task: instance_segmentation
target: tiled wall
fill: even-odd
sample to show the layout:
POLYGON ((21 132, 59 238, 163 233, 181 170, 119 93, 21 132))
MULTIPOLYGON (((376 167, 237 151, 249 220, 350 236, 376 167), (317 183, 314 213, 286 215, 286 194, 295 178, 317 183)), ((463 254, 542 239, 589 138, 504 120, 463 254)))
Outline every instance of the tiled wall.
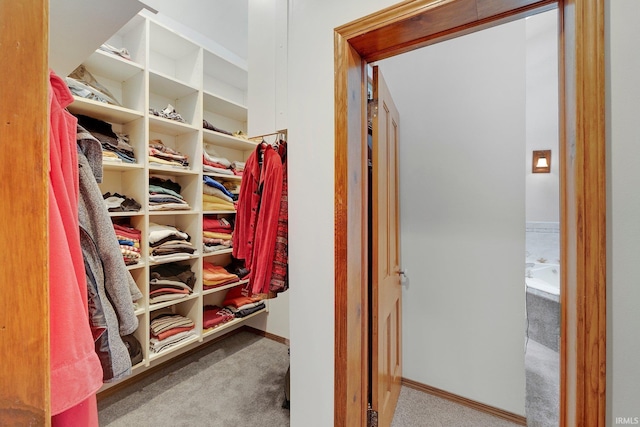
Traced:
POLYGON ((560 264, 560 236, 559 223, 555 222, 526 222, 526 262, 543 262, 555 264, 560 264))

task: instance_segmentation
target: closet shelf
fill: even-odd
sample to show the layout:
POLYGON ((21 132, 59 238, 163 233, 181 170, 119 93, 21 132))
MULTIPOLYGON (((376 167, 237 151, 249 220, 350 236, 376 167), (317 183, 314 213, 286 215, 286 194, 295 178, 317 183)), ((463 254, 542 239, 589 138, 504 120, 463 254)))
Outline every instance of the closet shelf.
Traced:
POLYGON ((140 118, 144 117, 144 113, 127 108, 109 104, 76 96, 74 96, 74 101, 68 108, 71 113, 76 114, 82 114, 108 122, 120 124, 125 124, 140 118))
POLYGON ((190 300, 197 299, 200 293, 195 292, 191 294, 179 299, 168 301, 163 302, 149 305, 149 311, 155 311, 164 308, 173 306, 190 300))
POLYGON ((159 265, 175 262, 192 260, 201 258, 200 257, 200 253, 196 251, 195 253, 184 257, 182 257, 179 259, 151 259, 151 257, 150 256, 149 263, 150 266, 159 265))
POLYGON ((83 63, 91 73, 105 76, 118 82, 124 82, 136 74, 143 71, 144 67, 138 63, 98 49, 83 63))
POLYGON ((223 214, 235 214, 238 212, 235 210, 219 210, 215 211, 204 211, 203 213, 204 215, 223 214))
POLYGON ((144 166, 139 163, 129 163, 113 161, 105 160, 103 159, 102 165, 104 170, 120 171, 139 170, 143 170, 144 166))
POLYGON ((218 146, 226 147, 236 149, 240 149, 244 151, 256 149, 257 143, 246 139, 228 135, 223 133, 213 131, 209 129, 203 129, 203 139, 205 143, 209 143, 218 146))
POLYGON ((233 249, 231 248, 227 249, 224 249, 213 252, 205 252, 203 253, 203 257, 209 257, 232 253, 233 249))
POLYGON ((153 115, 149 115, 149 127, 151 132, 156 132, 164 134, 171 136, 177 136, 199 131, 198 129, 186 123, 176 121, 153 115))
POLYGON ((209 172, 203 172, 203 176, 204 175, 221 179, 226 180, 238 180, 238 181, 242 179, 242 176, 234 175, 228 175, 219 173, 209 172))
POLYGON ((140 316, 145 314, 146 310, 144 307, 139 307, 141 308, 136 309, 134 313, 135 313, 136 316, 140 316))
POLYGON ((152 361, 154 360, 170 354, 195 342, 199 341, 200 339, 199 335, 195 335, 189 338, 182 341, 178 344, 160 352, 160 353, 149 352, 149 360, 152 361))
POLYGON ((242 318, 237 318, 224 323, 218 326, 209 329, 203 330, 203 338, 207 338, 232 327, 240 323, 244 323, 247 320, 251 318, 266 312, 268 311, 265 307, 264 309, 260 310, 242 318))
POLYGON ((146 212, 142 211, 139 211, 135 212, 109 212, 109 216, 112 217, 127 217, 144 216, 146 212))
POLYGON ((134 371, 134 372, 139 369, 144 367, 147 366, 147 361, 148 360, 144 359, 142 361, 137 364, 133 366, 132 367, 132 371, 134 371))
POLYGON ((129 271, 139 269, 144 268, 146 264, 145 263, 144 261, 141 261, 136 264, 126 266, 129 271))
POLYGON ((198 92, 199 89, 168 75, 165 74, 158 71, 149 70, 149 83, 151 92, 174 100, 186 97, 188 95, 198 92))
POLYGON ((237 103, 220 96, 218 96, 210 92, 204 92, 203 105, 204 103, 204 110, 217 114, 232 118, 239 121, 246 121, 248 111, 246 106, 237 103))
POLYGON ((240 281, 221 286, 209 289, 204 289, 202 293, 204 295, 203 296, 212 294, 225 290, 239 286, 248 283, 248 280, 242 280, 240 281))
POLYGON ((183 215, 191 215, 199 213, 199 211, 191 209, 192 210, 166 210, 156 211, 150 210, 148 215, 159 216, 183 215))
POLYGON ((191 175, 195 176, 199 175, 200 172, 189 169, 185 169, 177 167, 165 166, 161 166, 149 165, 149 170, 150 174, 155 174, 176 175, 191 175))

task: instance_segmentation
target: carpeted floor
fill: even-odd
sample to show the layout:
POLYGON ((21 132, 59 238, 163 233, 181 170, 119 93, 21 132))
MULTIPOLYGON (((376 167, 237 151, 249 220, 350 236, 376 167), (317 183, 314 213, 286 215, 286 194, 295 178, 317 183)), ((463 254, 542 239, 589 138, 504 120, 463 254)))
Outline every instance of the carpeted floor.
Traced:
POLYGON ((284 398, 284 377, 289 364, 288 347, 284 345, 248 332, 241 332, 200 351, 100 401, 98 405, 100 426, 105 427, 182 427, 205 426, 210 427, 249 426, 267 426, 280 427, 289 425, 289 411, 281 408, 284 398))
POLYGON ((519 425, 509 421, 484 413, 439 397, 403 386, 400 395, 391 427, 513 427, 519 425))
MULTIPOLYGON (((391 427, 510 427, 519 425, 514 423, 486 414, 435 396, 403 386, 391 427)), ((527 350, 525 356, 526 378, 526 402, 525 406, 528 427, 558 427, 559 395, 559 358, 558 353, 530 339, 527 344, 527 350)))
MULTIPOLYGON (((222 427, 248 425, 258 425, 264 427, 289 427, 289 411, 281 408, 284 397, 284 378, 289 362, 287 346, 248 332, 241 332, 200 351, 100 401, 98 405, 101 427, 168 427, 193 426, 222 427)), ((404 386, 401 392, 392 427, 512 427, 516 424, 404 386)), ((525 358, 527 370, 527 399, 526 408, 529 427, 556 427, 558 423, 558 353, 530 339, 525 358)))
POLYGON ((529 338, 525 355, 526 377, 526 408, 528 427, 557 427, 559 423, 559 353, 529 338))

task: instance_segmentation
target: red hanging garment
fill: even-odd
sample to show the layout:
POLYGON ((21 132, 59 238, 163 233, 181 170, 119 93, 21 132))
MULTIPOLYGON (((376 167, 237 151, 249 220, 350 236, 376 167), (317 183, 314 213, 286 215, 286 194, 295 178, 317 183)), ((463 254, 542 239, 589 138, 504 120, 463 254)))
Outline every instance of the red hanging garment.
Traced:
MULTIPOLYGON (((53 416, 68 410, 92 397, 102 385, 102 369, 94 347, 94 340, 89 326, 87 300, 87 288, 79 235, 78 202, 79 181, 76 142, 76 118, 64 109, 74 100, 64 81, 51 71, 49 89, 50 121, 49 176, 49 280, 50 317, 51 412, 53 416)), ((91 425, 84 422, 95 417, 82 418, 68 425, 91 425)), ((88 404, 81 412, 86 415, 92 408, 88 404)))
POLYGON ((269 294, 269 286, 271 279, 280 211, 283 173, 282 162, 279 154, 269 145, 260 144, 250 156, 246 163, 237 208, 236 225, 233 238, 233 254, 236 258, 245 260, 245 264, 250 271, 249 277, 252 294, 269 294), (258 160, 262 155, 262 165, 258 160))

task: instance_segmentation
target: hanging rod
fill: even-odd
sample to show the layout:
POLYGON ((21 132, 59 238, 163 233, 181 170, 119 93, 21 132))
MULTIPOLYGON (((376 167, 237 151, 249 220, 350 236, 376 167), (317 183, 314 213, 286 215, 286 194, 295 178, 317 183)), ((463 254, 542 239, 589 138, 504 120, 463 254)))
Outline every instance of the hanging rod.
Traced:
POLYGON ((285 129, 266 134, 248 137, 249 140, 254 140, 263 138, 269 136, 277 136, 284 135, 286 140, 287 132, 287 130, 285 129))

